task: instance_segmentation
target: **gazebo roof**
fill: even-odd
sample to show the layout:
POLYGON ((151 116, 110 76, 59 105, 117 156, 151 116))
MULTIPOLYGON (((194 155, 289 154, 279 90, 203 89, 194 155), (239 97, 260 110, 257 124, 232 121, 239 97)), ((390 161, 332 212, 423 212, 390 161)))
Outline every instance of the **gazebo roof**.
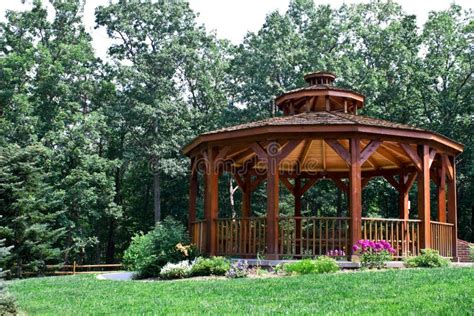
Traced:
POLYGON ((226 145, 230 146, 246 144, 250 142, 277 139, 299 139, 303 140, 312 139, 346 139, 352 136, 366 139, 376 139, 381 141, 410 143, 414 145, 419 144, 427 144, 440 151, 456 155, 463 151, 463 145, 435 132, 412 126, 364 116, 357 114, 357 109, 363 107, 365 98, 362 94, 351 90, 332 86, 336 76, 327 72, 316 72, 304 76, 310 86, 286 92, 275 99, 275 103, 286 115, 223 128, 205 133, 197 137, 183 149, 184 154, 192 156, 192 152, 208 142, 218 146, 226 145))
POLYGON ((231 131, 248 129, 249 128, 275 126, 312 125, 360 125, 376 127, 394 128, 396 129, 418 131, 428 131, 423 129, 404 124, 397 123, 365 116, 357 115, 346 113, 330 111, 322 111, 320 112, 307 112, 288 116, 276 117, 228 127, 212 131, 207 132, 201 135, 207 135, 231 131))

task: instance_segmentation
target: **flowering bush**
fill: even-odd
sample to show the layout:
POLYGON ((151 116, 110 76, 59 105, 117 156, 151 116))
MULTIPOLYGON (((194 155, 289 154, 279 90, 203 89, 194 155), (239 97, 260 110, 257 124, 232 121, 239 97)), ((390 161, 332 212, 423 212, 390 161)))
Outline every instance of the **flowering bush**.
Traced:
POLYGON ((344 250, 334 249, 333 250, 329 250, 326 254, 326 256, 333 258, 337 260, 338 259, 344 259, 345 255, 346 257, 346 252, 345 254, 344 250))
POLYGON ((390 260, 395 251, 392 247, 387 241, 383 240, 379 241, 364 240, 360 240, 355 244, 353 245, 353 249, 354 253, 360 255, 361 261, 362 266, 370 269, 375 268, 380 269, 384 267, 386 261, 390 260))
POLYGON ((168 263, 163 267, 161 269, 160 274, 160 278, 165 279, 176 279, 190 277, 192 265, 186 260, 173 264, 175 263, 168 263))
POLYGON ((242 278, 247 277, 248 273, 249 273, 248 268, 248 264, 246 260, 238 260, 238 261, 231 264, 230 268, 226 273, 226 277, 229 278, 242 278))

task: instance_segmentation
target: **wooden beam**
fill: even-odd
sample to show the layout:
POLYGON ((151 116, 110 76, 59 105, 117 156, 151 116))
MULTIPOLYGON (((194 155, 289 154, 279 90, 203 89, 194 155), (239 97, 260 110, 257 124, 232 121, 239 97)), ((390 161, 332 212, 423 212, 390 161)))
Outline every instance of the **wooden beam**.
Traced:
MULTIPOLYGON (((278 259, 279 223, 278 224, 279 204, 279 177, 277 157, 273 156, 268 151, 267 181, 267 199, 266 228, 266 258, 271 260, 278 259)), ((272 149, 266 149, 269 151, 272 149)))
POLYGON ((403 187, 400 184, 394 177, 395 176, 389 175, 385 175, 384 177, 398 192, 402 192, 403 191, 403 187))
POLYGON ((453 181, 454 177, 454 169, 447 155, 443 154, 442 157, 442 163, 445 165, 446 171, 448 178, 449 181, 453 181))
POLYGON ((265 150, 258 142, 253 142, 255 143, 251 143, 249 146, 255 153, 257 156, 259 160, 266 160, 267 158, 267 154, 265 150))
POLYGON ((242 191, 245 189, 245 183, 243 179, 242 181, 242 179, 237 173, 233 172, 234 173, 231 173, 233 177, 236 181, 239 187, 242 191))
POLYGON ((309 178, 301 189, 300 191, 301 195, 302 195, 308 191, 320 178, 311 178, 310 180, 309 178))
POLYGON ((344 148, 338 140, 332 139, 326 139, 325 142, 342 158, 350 167, 351 161, 349 151, 344 148))
POLYGON ((280 180, 285 186, 293 195, 295 194, 294 187, 289 181, 288 178, 286 178, 280 177, 280 180))
POLYGON ((301 142, 301 140, 290 140, 278 153, 276 157, 277 159, 277 164, 278 164, 290 154, 301 142))
POLYGON ((252 193, 251 186, 251 178, 249 173, 247 173, 244 177, 244 184, 242 198, 242 217, 246 218, 251 216, 251 191, 252 193))
POLYGON ((431 169, 431 166, 434 160, 435 156, 437 152, 436 149, 432 148, 431 150, 430 148, 429 157, 429 166, 431 169))
POLYGON ((421 172, 422 170, 422 160, 415 150, 409 145, 404 143, 399 143, 400 147, 404 150, 407 155, 411 160, 414 164, 417 169, 421 172))
POLYGON ((311 140, 305 140, 305 145, 304 143, 303 149, 300 155, 299 160, 300 168, 303 167, 308 154, 313 141, 311 140))
POLYGON ((458 256, 457 251, 457 234, 458 230, 457 215, 457 202, 456 173, 455 158, 453 157, 448 160, 450 166, 452 166, 452 170, 453 174, 452 179, 448 181, 448 214, 447 222, 453 224, 452 245, 451 247, 452 251, 452 256, 455 262, 458 256))
POLYGON ((421 170, 418 173, 418 217, 421 221, 419 228, 420 230, 420 249, 425 249, 431 247, 431 234, 430 211, 430 184, 429 161, 429 149, 428 145, 420 145, 418 151, 420 152, 417 155, 420 159, 421 170))
POLYGON ((349 189, 349 185, 348 185, 345 183, 339 178, 332 178, 332 179, 338 188, 342 191, 346 193, 348 193, 349 189))
POLYGON ((251 183, 251 191, 253 191, 267 178, 264 176, 257 176, 251 183))
POLYGON ((403 167, 402 166, 402 164, 399 160, 391 151, 387 150, 384 144, 383 144, 378 148, 377 153, 394 164, 399 168, 403 167))
POLYGON ((207 229, 207 253, 211 256, 215 256, 217 251, 217 236, 216 225, 215 220, 217 219, 218 211, 218 184, 219 172, 214 164, 216 155, 215 148, 209 147, 206 155, 208 162, 208 167, 206 171, 205 178, 205 213, 207 229))
POLYGON ((300 254, 301 246, 301 195, 302 197, 301 188, 301 179, 298 177, 296 177, 294 183, 293 189, 294 201, 294 206, 295 226, 296 248, 296 254, 300 254))
POLYGON ((439 183, 437 187, 438 207, 438 216, 437 220, 440 222, 446 222, 446 167, 444 164, 440 164, 442 165, 438 168, 439 182, 439 183))
POLYGON ((217 155, 215 159, 217 163, 218 162, 222 160, 223 160, 227 153, 230 151, 231 147, 232 146, 225 146, 219 150, 217 155))
POLYGON ((191 165, 190 181, 189 186, 188 219, 188 230, 191 235, 192 233, 192 223, 196 221, 196 210, 198 190, 198 175, 197 170, 193 167, 198 159, 194 158, 193 159, 191 165))
POLYGON ((361 158, 360 164, 362 165, 379 147, 382 143, 382 141, 378 140, 373 140, 369 142, 369 143, 363 150, 360 155, 360 160, 361 158))
POLYGON ((350 254, 353 256, 352 247, 357 241, 361 239, 361 224, 362 202, 361 196, 362 196, 360 152, 360 140, 357 138, 350 138, 350 162, 349 191, 349 212, 350 216, 349 233, 349 242, 348 249, 350 250, 350 254))

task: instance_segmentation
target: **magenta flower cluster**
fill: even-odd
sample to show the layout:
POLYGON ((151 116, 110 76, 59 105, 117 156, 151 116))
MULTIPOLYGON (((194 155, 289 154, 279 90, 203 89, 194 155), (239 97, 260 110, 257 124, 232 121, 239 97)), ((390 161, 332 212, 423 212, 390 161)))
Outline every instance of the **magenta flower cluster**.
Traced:
POLYGON ((326 254, 327 256, 332 257, 346 256, 345 252, 342 250, 335 249, 333 250, 329 250, 326 254))
POLYGON ((355 244, 353 246, 353 250, 354 252, 358 252, 362 254, 367 253, 379 253, 383 251, 387 251, 391 254, 393 254, 397 251, 392 247, 390 243, 384 240, 377 241, 367 240, 360 240, 355 244))

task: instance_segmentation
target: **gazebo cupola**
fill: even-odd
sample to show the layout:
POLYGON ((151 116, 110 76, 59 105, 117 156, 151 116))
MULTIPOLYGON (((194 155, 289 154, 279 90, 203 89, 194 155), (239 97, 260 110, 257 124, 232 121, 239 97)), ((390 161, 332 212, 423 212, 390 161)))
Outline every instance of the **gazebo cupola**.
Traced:
POLYGON ((285 115, 289 115, 306 112, 329 111, 333 111, 357 114, 357 110, 363 107, 365 98, 364 95, 354 91, 333 86, 333 83, 336 78, 335 74, 328 72, 313 72, 303 76, 308 85, 307 87, 287 92, 276 98, 275 102, 278 107, 283 111, 285 115))
POLYGON ((336 76, 328 72, 316 72, 305 75, 308 86, 287 92, 277 97, 274 102, 286 115, 210 131, 197 137, 182 150, 191 160, 189 203, 189 224, 192 240, 205 254, 254 257, 262 253, 269 259, 291 256, 297 258, 320 255, 337 248, 351 254, 353 244, 360 239, 384 239, 390 242, 398 257, 419 253, 420 248, 437 248, 443 256, 456 258, 457 221, 456 214, 456 158, 463 150, 463 145, 435 132, 399 123, 358 115, 357 110, 363 107, 365 98, 361 93, 333 85, 336 76), (348 202, 347 215, 343 217, 302 217, 302 196, 322 179, 330 180, 346 194, 348 202), (375 177, 386 179, 399 194, 398 205, 392 205, 399 218, 363 218, 362 190, 375 177), (234 178, 242 193, 241 213, 228 219, 221 216, 226 213, 219 206, 219 177, 226 172, 234 178), (263 182, 266 188, 266 215, 258 218, 251 208, 252 192, 263 182), (286 188, 294 198, 294 214, 282 216, 279 212, 280 187, 286 188), (198 172, 204 175, 204 218, 197 219, 198 172), (417 210, 409 212, 409 191, 417 181, 417 210), (436 186, 436 209, 431 204, 431 182, 436 186))

